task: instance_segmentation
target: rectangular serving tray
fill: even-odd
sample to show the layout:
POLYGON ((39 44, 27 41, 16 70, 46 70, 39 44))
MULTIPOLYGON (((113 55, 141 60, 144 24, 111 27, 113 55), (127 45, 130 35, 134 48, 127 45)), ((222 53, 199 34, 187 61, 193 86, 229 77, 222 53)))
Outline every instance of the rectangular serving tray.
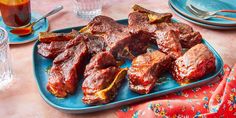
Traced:
MULTIPOLYGON (((180 91, 186 89, 195 87, 214 81, 216 76, 221 72, 223 71, 223 63, 222 59, 218 53, 215 50, 207 41, 203 39, 202 42, 204 44, 211 50, 214 55, 216 59, 216 68, 215 72, 208 74, 201 79, 195 82, 182 86, 181 86, 172 78, 171 74, 167 72, 162 75, 162 79, 164 79, 164 81, 160 84, 156 84, 155 88, 149 94, 141 95, 131 91, 129 88, 128 83, 127 76, 126 78, 119 89, 118 93, 115 99, 111 102, 107 104, 101 105, 92 106, 84 104, 82 101, 83 93, 81 89, 81 87, 83 80, 79 80, 78 88, 77 89, 76 93, 65 98, 58 98, 54 96, 47 91, 46 86, 48 79, 48 75, 47 70, 52 64, 52 60, 43 57, 37 53, 37 46, 39 43, 39 41, 36 42, 33 49, 33 63, 34 69, 35 79, 37 83, 39 91, 44 100, 50 105, 64 112, 73 113, 86 113, 98 111, 112 108, 133 103, 142 101, 157 97, 163 95, 171 93, 180 91)), ((71 31, 72 29, 76 30, 80 30, 80 29, 85 26, 81 26, 77 27, 74 27, 62 29, 54 31, 52 32, 63 33, 67 33, 71 31)), ((130 61, 127 61, 120 67, 125 68, 123 67, 128 67, 132 64, 131 63, 130 61)), ((116 22, 127 25, 128 21, 129 20, 125 19, 123 20, 119 20, 116 22)), ((178 22, 177 21, 173 19, 174 22, 178 22)))

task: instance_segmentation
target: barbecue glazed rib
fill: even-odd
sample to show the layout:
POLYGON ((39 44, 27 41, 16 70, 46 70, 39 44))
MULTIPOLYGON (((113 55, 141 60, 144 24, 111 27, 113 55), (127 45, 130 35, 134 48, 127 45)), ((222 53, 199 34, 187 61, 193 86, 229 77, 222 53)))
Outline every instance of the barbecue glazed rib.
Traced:
POLYGON ((41 43, 37 46, 38 48, 38 53, 43 56, 47 58, 49 58, 53 59, 58 56, 58 55, 64 51, 65 51, 65 47, 68 41, 54 41, 48 44, 49 43, 41 43))
POLYGON ((135 58, 132 62, 132 64, 128 71, 129 83, 130 88, 131 90, 141 94, 146 94, 150 92, 153 87, 154 87, 157 80, 161 73, 169 67, 171 63, 171 58, 163 53, 159 51, 153 51, 155 52, 146 53, 135 58))
POLYGON ((179 42, 180 42, 182 47, 185 48, 190 48, 195 45, 201 43, 202 39, 202 37, 200 33, 193 30, 192 27, 186 24, 182 23, 161 23, 157 25, 157 29, 160 30, 166 30, 164 31, 173 30, 179 32, 179 42))
POLYGON ((152 34, 149 34, 154 36, 151 37, 156 37, 153 35, 156 35, 152 33, 155 32, 157 30, 165 31, 172 30, 179 32, 180 37, 179 39, 182 47, 185 48, 190 48, 195 45, 201 43, 201 39, 202 39, 201 35, 199 32, 195 32, 189 25, 182 23, 175 23, 171 22, 171 17, 172 17, 171 13, 158 13, 148 10, 137 5, 134 5, 133 8, 134 12, 130 13, 129 16, 129 26, 131 30, 131 32, 137 32, 141 30, 147 33, 148 32, 152 34))
POLYGON ((190 48, 196 45, 196 44, 200 44, 202 41, 202 37, 200 33, 198 32, 190 32, 192 33, 188 33, 180 35, 180 42, 182 46, 182 47, 186 48, 190 48))
MULTIPOLYGON (((168 55, 170 55, 174 60, 182 55, 181 51, 182 49, 181 45, 179 41, 179 32, 174 30, 171 30, 163 29, 167 27, 162 28, 159 28, 157 24, 151 24, 150 21, 148 14, 148 12, 145 13, 141 12, 133 12, 129 14, 129 27, 132 33, 143 34, 145 34, 148 39, 155 44, 157 44, 160 50, 168 55)), ((171 17, 170 15, 169 17, 165 17, 170 19, 171 17)), ((151 12, 151 13, 155 14, 152 12, 151 12)), ((160 22, 164 20, 159 21, 160 22)), ((164 14, 163 16, 165 16, 164 14)))
POLYGON ((116 58, 120 58, 118 56, 119 54, 117 53, 121 53, 126 46, 131 42, 131 36, 128 30, 127 31, 127 26, 120 24, 115 21, 111 18, 106 16, 97 16, 85 27, 81 30, 79 31, 82 33, 90 33, 90 34, 103 37, 107 45, 107 51, 110 51, 116 58))
POLYGON ((117 67, 113 66, 103 69, 101 69, 96 71, 92 74, 88 76, 85 79, 83 83, 82 88, 84 95, 84 97, 82 99, 85 104, 91 104, 89 105, 96 104, 103 104, 107 103, 113 99, 115 99, 114 98, 116 94, 116 88, 115 91, 111 91, 111 95, 106 97, 106 99, 103 99, 98 96, 97 93, 98 92, 106 88, 113 82, 115 77, 118 73, 121 70, 117 67))
POLYGON ((116 21, 109 17, 105 16, 98 16, 94 18, 87 26, 80 30, 81 33, 87 33, 98 36, 103 37, 107 45, 107 51, 108 51, 113 54, 113 56, 117 59, 131 59, 135 56, 132 55, 136 55, 140 54, 145 53, 149 39, 145 37, 147 35, 139 34, 131 34, 129 29, 127 26, 117 23, 116 21))
MULTIPOLYGON (((53 41, 49 43, 43 43, 41 42, 38 46, 38 53, 47 58, 49 58, 54 59, 56 56, 65 51, 65 47, 68 41, 53 41)), ((88 34, 81 34, 79 35, 83 35, 83 40, 85 43, 88 49, 88 51, 90 55, 94 55, 100 52, 105 51, 107 46, 102 37, 95 36, 88 34)))
POLYGON ((185 48, 190 48, 195 45, 201 43, 202 38, 199 32, 194 32, 192 28, 189 25, 181 23, 162 23, 157 25, 158 30, 155 31, 156 36, 156 40, 158 47, 160 50, 168 55, 170 55, 173 59, 177 59, 178 57, 182 56, 182 47, 185 48))
POLYGON ((80 34, 84 36, 84 42, 85 42, 88 49, 89 54, 92 56, 98 53, 102 52, 106 50, 107 46, 103 38, 98 36, 94 36, 89 34, 80 34))
POLYGON ((143 34, 146 36, 145 38, 149 39, 154 45, 156 41, 151 39, 155 39, 155 32, 157 29, 157 23, 167 22, 171 22, 172 13, 157 13, 146 9, 140 6, 136 5, 134 5, 133 8, 134 12, 130 13, 128 17, 128 25, 130 32, 138 34, 143 34))
POLYGON ((156 23, 167 22, 171 22, 171 20, 172 14, 170 13, 157 13, 150 10, 144 8, 138 5, 134 5, 132 8, 134 11, 146 14, 147 15, 149 19, 149 23, 156 23))
MULTIPOLYGON (((149 20, 148 15, 143 13, 137 12, 133 12, 129 14, 128 17, 128 25, 130 32, 135 33, 141 31, 150 33, 154 33, 157 28, 158 27, 154 24, 150 24, 149 20)), ((153 35, 155 34, 150 34, 153 35)))
POLYGON ((39 41, 45 43, 49 43, 55 41, 68 41, 75 38, 78 34, 79 33, 75 30, 73 30, 69 33, 58 33, 44 32, 40 32, 39 35, 39 41))
POLYGON ((157 39, 156 40, 158 47, 160 50, 161 51, 172 57, 173 59, 177 59, 178 57, 182 56, 182 47, 179 41, 179 32, 177 31, 172 30, 166 31, 162 31, 158 30, 155 32, 156 34, 157 39))
POLYGON ((54 59, 52 67, 49 72, 49 78, 47 86, 47 90, 57 97, 65 97, 69 94, 73 94, 75 92, 79 78, 83 73, 83 72, 85 65, 84 66, 87 57, 88 55, 88 50, 85 43, 83 42, 83 38, 85 38, 81 35, 78 35, 78 37, 68 42, 68 44, 66 46, 66 50, 62 53, 60 54, 54 59))
POLYGON ((133 8, 134 12, 130 13, 129 16, 129 28, 132 33, 146 34, 146 38, 150 39, 150 42, 156 43, 161 51, 169 55, 174 59, 179 58, 182 54, 182 47, 187 48, 189 48, 199 43, 201 43, 201 36, 199 32, 194 32, 192 28, 188 25, 181 23, 172 23, 171 20, 172 15, 169 13, 162 13, 164 14, 154 12, 141 7, 135 4, 133 8))
POLYGON ((174 61, 174 63, 172 69, 172 73, 174 78, 178 83, 182 84, 186 84, 192 81, 193 81, 197 80, 201 78, 205 75, 209 73, 214 71, 216 67, 215 66, 215 58, 212 52, 203 44, 197 44, 186 52, 183 56, 174 61))
POLYGON ((84 76, 85 78, 90 75, 94 73, 93 72, 98 70, 101 69, 107 68, 111 66, 116 66, 116 61, 112 54, 108 52, 102 52, 98 54, 91 59, 89 64, 87 65, 85 69, 84 76))
POLYGON ((36 47, 38 47, 38 53, 43 56, 47 58, 53 59, 58 56, 58 55, 64 51, 65 51, 65 47, 68 41, 74 39, 78 34, 79 33, 75 30, 70 31, 72 32, 66 33, 58 33, 44 32, 40 32, 39 34, 39 38, 40 44, 36 47))
POLYGON ((116 66, 116 61, 112 55, 108 52, 102 52, 97 54, 90 60, 90 62, 86 67, 86 69, 84 75, 85 79, 82 85, 82 89, 84 94, 84 96, 81 100, 86 104, 92 105, 95 104, 104 104, 109 102, 114 99, 117 93, 117 91, 120 85, 122 80, 124 79, 127 71, 116 66))

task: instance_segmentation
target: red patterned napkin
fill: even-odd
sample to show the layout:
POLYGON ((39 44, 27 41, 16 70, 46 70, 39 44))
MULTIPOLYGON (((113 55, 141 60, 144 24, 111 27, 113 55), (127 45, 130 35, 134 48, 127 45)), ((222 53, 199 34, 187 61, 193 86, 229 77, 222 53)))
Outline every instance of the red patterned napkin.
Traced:
POLYGON ((128 106, 124 106, 119 110, 117 112, 118 117, 125 118, 131 118, 129 117, 138 118, 167 117, 189 118, 196 117, 205 117, 209 118, 213 117, 220 118, 218 117, 232 118, 236 117, 236 63, 232 69, 226 65, 224 67, 224 76, 219 76, 221 79, 217 82, 199 87, 182 91, 180 92, 169 94, 165 96, 159 97, 144 103, 128 106))

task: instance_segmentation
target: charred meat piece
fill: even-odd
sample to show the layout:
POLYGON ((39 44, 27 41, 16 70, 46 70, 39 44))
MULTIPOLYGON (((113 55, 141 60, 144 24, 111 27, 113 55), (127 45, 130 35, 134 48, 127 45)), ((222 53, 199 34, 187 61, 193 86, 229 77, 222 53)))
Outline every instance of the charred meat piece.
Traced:
POLYGON ((137 57, 132 61, 132 65, 129 69, 128 71, 129 83, 130 89, 138 93, 142 94, 146 94, 150 92, 153 87, 154 87, 157 80, 161 73, 169 67, 171 63, 171 58, 163 53, 159 51, 153 51, 155 52, 146 53, 137 57))
POLYGON ((198 32, 193 32, 189 33, 180 35, 180 42, 182 46, 182 47, 186 48, 190 48, 196 45, 196 44, 200 44, 202 41, 202 37, 200 33, 198 32))
POLYGON ((182 23, 172 23, 171 20, 172 15, 170 13, 166 13, 162 14, 163 13, 158 13, 148 10, 137 5, 134 5, 133 8, 135 12, 130 13, 129 16, 129 26, 130 30, 133 34, 135 31, 136 33, 142 31, 142 33, 144 33, 149 34, 151 41, 154 41, 151 39, 155 39, 155 34, 152 34, 157 30, 161 30, 161 31, 165 30, 166 31, 173 30, 179 32, 179 38, 178 38, 180 43, 183 48, 190 48, 195 45, 201 43, 202 38, 200 33, 198 32, 193 31, 192 27, 189 26, 189 25, 182 23))
POLYGON ((79 76, 83 74, 84 67, 85 67, 84 63, 86 60, 88 54, 88 50, 85 44, 82 40, 83 36, 79 35, 78 37, 68 42, 66 49, 63 53, 60 54, 54 59, 53 64, 49 72, 49 78, 47 86, 47 90, 57 97, 65 97, 69 94, 70 94, 74 93, 77 87, 78 79, 79 81, 79 76))
MULTIPOLYGON (((128 26, 129 30, 132 34, 134 39, 137 39, 133 41, 144 41, 141 43, 132 43, 135 45, 139 44, 140 45, 146 45, 144 46, 136 46, 139 47, 146 47, 144 48, 143 49, 145 50, 147 45, 148 44, 155 44, 155 41, 153 39, 155 35, 154 31, 155 32, 157 28, 158 27, 154 24, 150 24, 149 21, 148 15, 143 13, 137 12, 133 12, 129 14, 128 21, 128 26)), ((143 54, 142 52, 141 54, 143 54)))
POLYGON ((127 26, 117 23, 115 20, 109 17, 100 15, 100 16, 95 17, 93 20, 88 23, 88 25, 80 30, 81 33, 88 33, 101 36, 104 34, 110 33, 114 31, 118 31, 125 30, 125 29, 127 26))
POLYGON ((123 51, 124 47, 128 47, 128 44, 130 44, 132 39, 131 40, 131 35, 128 30, 126 26, 118 23, 111 18, 106 16, 97 16, 85 27, 81 30, 79 31, 82 33, 90 33, 90 34, 103 37, 107 45, 107 51, 110 51, 116 58, 120 58, 117 56, 123 51))
POLYGON ((75 38, 78 34, 79 33, 75 30, 71 30, 73 31, 69 33, 58 33, 44 32, 40 32, 39 35, 39 41, 45 43, 49 43, 53 41, 68 41, 75 38))
POLYGON ((90 34, 79 34, 79 37, 82 37, 80 38, 77 37, 78 40, 71 41, 70 44, 67 45, 67 47, 71 47, 75 44, 74 43, 82 42, 79 40, 83 40, 83 41, 86 45, 88 49, 89 54, 93 56, 94 55, 100 52, 105 51, 107 46, 102 37, 94 36, 90 34))
POLYGON ((117 93, 117 91, 120 85, 122 80, 125 78, 126 72, 128 70, 120 69, 120 68, 116 66, 116 62, 113 56, 108 52, 103 52, 96 54, 90 61, 90 62, 86 67, 86 69, 84 75, 85 79, 82 85, 82 89, 84 94, 84 96, 82 99, 85 104, 93 105, 96 104, 104 104, 109 102, 114 99, 117 93))
POLYGON ((182 56, 182 49, 181 45, 179 41, 179 32, 177 31, 172 30, 164 31, 157 30, 156 33, 156 37, 157 37, 156 41, 159 49, 163 52, 170 56, 174 59, 176 59, 181 56, 182 56))
POLYGON ((161 23, 162 22, 170 22, 171 20, 172 15, 169 13, 157 13, 146 9, 141 7, 142 6, 134 5, 133 8, 134 12, 130 13, 128 19, 128 24, 130 31, 130 32, 138 34, 146 34, 143 36, 145 36, 144 38, 148 39, 153 43, 155 43, 155 40, 151 40, 154 38, 155 34, 154 32, 157 30, 157 24, 161 23))
POLYGON ((199 32, 195 32, 192 28, 192 27, 186 24, 182 23, 162 23, 157 25, 158 28, 156 29, 160 30, 164 30, 166 31, 171 30, 178 31, 180 35, 179 37, 180 37, 179 39, 182 47, 185 48, 190 48, 195 45, 201 43, 202 39, 202 37, 200 33, 199 32))
POLYGON ((40 43, 38 46, 38 53, 43 56, 47 58, 49 58, 53 59, 57 56, 64 51, 65 51, 65 47, 68 41, 54 41, 48 44, 49 43, 40 43))
POLYGON ((157 25, 158 29, 161 30, 175 30, 180 32, 180 34, 185 34, 193 32, 193 31, 192 27, 184 23, 180 23, 174 22, 176 23, 170 22, 172 23, 164 23, 166 22, 158 24, 157 25))
POLYGON ((151 44, 154 44, 152 40, 152 34, 148 32, 142 31, 138 31, 140 32, 134 33, 132 35, 132 43, 129 44, 129 48, 133 55, 137 56, 138 55, 146 53, 147 48, 150 47, 151 44))
POLYGON ((134 5, 133 8, 134 12, 130 13, 128 19, 129 19, 128 22, 130 29, 131 27, 131 32, 133 32, 132 30, 138 31, 141 30, 151 33, 155 31, 157 29, 157 25, 163 22, 166 23, 172 22, 171 21, 172 14, 170 13, 157 13, 144 8, 138 5, 134 5))
POLYGON ((111 66, 116 66, 116 61, 112 54, 108 52, 102 52, 98 54, 91 58, 90 62, 86 67, 84 74, 84 76, 85 78, 90 75, 94 73, 93 72, 98 70, 100 69, 104 69, 111 66))
MULTIPOLYGON (((169 13, 158 13, 148 10, 137 5, 134 5, 133 8, 134 12, 130 13, 129 16, 129 25, 128 25, 131 32, 133 33, 140 34, 144 34, 145 38, 150 40, 150 43, 148 44, 156 44, 156 32, 154 31, 158 30, 158 24, 162 23, 163 22, 171 22, 171 17, 173 16, 169 13)), ((162 51, 166 53, 166 52, 170 52, 170 48, 172 48, 172 52, 174 51, 173 47, 176 46, 179 48, 179 45, 172 45, 170 46, 166 49, 164 49, 167 45, 164 47, 163 45, 162 48, 163 50, 162 51)), ((158 44, 163 43, 161 44, 165 45, 164 42, 166 43, 170 40, 159 40, 158 44)), ((168 43, 176 44, 177 42, 172 40, 168 43)), ((176 56, 177 58, 179 54, 177 55, 176 55, 170 54, 175 57, 176 56)), ((164 39, 166 39, 165 37, 164 39)), ((145 49, 147 49, 146 47, 145 49)), ((176 52, 175 54, 177 54, 176 52)))
MULTIPOLYGON (((110 97, 107 98, 109 99, 102 100, 95 94, 98 92, 108 87, 113 81, 116 75, 119 71, 119 68, 112 66, 105 69, 102 69, 98 70, 95 72, 86 77, 83 83, 82 88, 84 95, 83 99, 82 99, 84 103, 89 104, 101 104, 109 102, 110 100, 114 98, 114 95, 113 95, 110 97)), ((115 94, 115 92, 110 93, 112 94, 115 94)))
POLYGON ((81 33, 90 33, 90 34, 103 37, 107 45, 107 51, 111 52, 115 58, 120 59, 124 59, 124 57, 133 57, 129 55, 122 55, 125 54, 139 54, 143 53, 145 47, 147 43, 142 43, 144 42, 148 42, 149 39, 143 38, 134 39, 132 34, 130 32, 128 27, 124 25, 118 23, 114 20, 113 19, 106 16, 98 16, 94 18, 87 26, 80 30, 81 33), (124 53, 124 49, 129 49, 127 50, 131 52, 129 53, 124 53), (136 49, 140 49, 141 50, 136 50, 136 49), (136 45, 133 44, 135 43, 136 45), (137 44, 137 48, 136 46, 137 44))
POLYGON ((182 84, 186 84, 192 81, 198 80, 199 79, 205 75, 209 73, 214 71, 216 67, 215 66, 215 58, 212 52, 203 44, 197 44, 186 52, 184 55, 176 60, 175 61, 172 68, 172 73, 174 78, 178 83, 182 84))
POLYGON ((149 22, 152 23, 156 23, 167 22, 171 22, 171 20, 172 14, 170 13, 157 13, 144 8, 138 5, 134 5, 132 8, 133 10, 138 12, 147 14, 149 18, 149 22))
MULTIPOLYGON (((53 41, 49 43, 40 43, 38 46, 38 53, 47 58, 49 58, 53 59, 62 52, 65 51, 65 47, 68 41, 53 41)), ((85 42, 88 49, 88 51, 90 55, 94 55, 100 52, 105 51, 107 46, 102 37, 94 36, 87 34, 81 34, 79 35, 83 36, 83 41, 85 42)))
POLYGON ((135 32, 139 32, 140 30, 150 33, 154 33, 154 32, 157 28, 158 27, 154 24, 150 24, 149 21, 148 15, 143 13, 137 12, 133 12, 129 14, 128 19, 128 26, 130 30, 130 32, 134 33, 135 32))
POLYGON ((106 43, 102 37, 90 35, 91 34, 84 34, 84 38, 85 36, 84 40, 88 48, 89 53, 93 56, 94 55, 101 52, 106 51, 107 46, 106 43))

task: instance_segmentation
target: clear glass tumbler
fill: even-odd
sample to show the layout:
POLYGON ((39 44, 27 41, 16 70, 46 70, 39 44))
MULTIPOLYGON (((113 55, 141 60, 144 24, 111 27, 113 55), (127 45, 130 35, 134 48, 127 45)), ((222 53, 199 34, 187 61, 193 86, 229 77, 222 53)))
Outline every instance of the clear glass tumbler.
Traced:
POLYGON ((9 85, 13 78, 12 75, 11 64, 9 52, 8 35, 7 31, 0 27, 0 91, 7 87, 9 85))
POLYGON ((91 20, 92 19, 96 16, 100 15, 102 11, 102 9, 103 1, 101 0, 74 0, 74 5, 75 9, 74 10, 77 15, 82 18, 87 20, 91 20))

